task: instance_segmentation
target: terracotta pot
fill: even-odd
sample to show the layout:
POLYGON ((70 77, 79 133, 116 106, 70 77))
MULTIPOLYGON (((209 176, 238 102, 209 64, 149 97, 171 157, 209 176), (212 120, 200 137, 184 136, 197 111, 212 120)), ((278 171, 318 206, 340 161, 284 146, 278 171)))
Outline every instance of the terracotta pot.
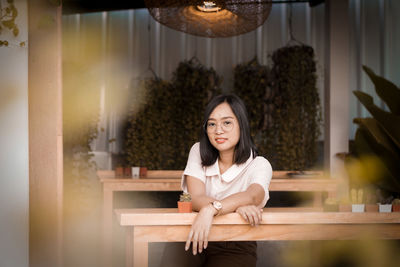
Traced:
POLYGON ((124 175, 124 168, 122 167, 116 167, 115 172, 115 176, 118 177, 123 177, 124 175))
POLYGON ((132 171, 131 167, 125 167, 124 170, 124 176, 127 177, 132 177, 132 171))
POLYGON ((324 204, 323 209, 326 212, 337 212, 339 210, 339 206, 336 204, 324 204))
POLYGON ((184 202, 178 201, 178 212, 181 213, 191 213, 192 211, 192 202, 184 202))
POLYGON ((400 212, 400 204, 393 204, 392 207, 392 211, 395 212, 400 212))
POLYGON ((365 207, 366 212, 378 212, 379 210, 379 205, 377 204, 366 204, 365 207))
POLYGON ((339 212, 351 212, 352 210, 352 208, 350 204, 339 204, 339 212))
POLYGON ((142 177, 146 177, 147 173, 147 167, 140 167, 139 176, 142 177))

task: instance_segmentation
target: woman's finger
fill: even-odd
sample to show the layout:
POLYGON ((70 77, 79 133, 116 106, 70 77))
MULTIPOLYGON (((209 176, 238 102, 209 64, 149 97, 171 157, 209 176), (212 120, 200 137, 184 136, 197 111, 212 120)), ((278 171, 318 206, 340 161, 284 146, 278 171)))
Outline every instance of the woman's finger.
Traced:
POLYGON ((188 238, 185 245, 185 251, 186 251, 190 248, 190 244, 193 236, 193 231, 192 228, 189 234, 188 238))
POLYGON ((243 218, 245 221, 249 222, 248 216, 247 216, 246 212, 245 212, 241 210, 240 209, 239 213, 243 218))
POLYGON ((206 229, 205 233, 204 246, 203 244, 204 249, 206 249, 208 245, 208 241, 209 229, 206 229))
POLYGON ((254 219, 254 218, 253 214, 249 212, 249 214, 247 214, 248 220, 249 218, 249 223, 253 226, 254 226, 254 222, 255 224, 254 219))
POLYGON ((202 253, 203 248, 204 232, 202 232, 199 234, 198 247, 198 252, 201 253, 202 253))
POLYGON ((192 249, 193 255, 196 255, 197 253, 198 237, 198 233, 196 232, 193 237, 192 244, 192 249))

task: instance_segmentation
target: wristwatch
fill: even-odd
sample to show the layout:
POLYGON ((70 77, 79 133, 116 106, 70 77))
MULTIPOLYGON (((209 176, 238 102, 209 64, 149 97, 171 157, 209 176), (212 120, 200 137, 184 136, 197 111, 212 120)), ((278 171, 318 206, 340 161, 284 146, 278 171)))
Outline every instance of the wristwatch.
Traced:
POLYGON ((210 203, 212 204, 212 206, 217 210, 217 214, 216 214, 217 216, 220 212, 222 208, 222 203, 219 201, 214 201, 210 203))

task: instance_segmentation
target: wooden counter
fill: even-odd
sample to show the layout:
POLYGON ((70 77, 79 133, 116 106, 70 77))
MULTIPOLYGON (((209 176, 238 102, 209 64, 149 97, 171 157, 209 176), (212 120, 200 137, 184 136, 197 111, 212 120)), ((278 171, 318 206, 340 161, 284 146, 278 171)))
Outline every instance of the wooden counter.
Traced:
MULTIPOLYGON (((181 176, 184 171, 174 171, 169 170, 155 171, 148 171, 146 178, 115 178, 114 171, 108 170, 97 172, 103 187, 103 254, 106 267, 110 263, 111 255, 113 212, 113 200, 114 192, 127 191, 181 191, 181 176)), ((322 172, 318 172, 317 175, 310 178, 295 178, 287 176, 287 171, 274 171, 269 190, 274 191, 307 192, 314 192, 314 207, 322 207, 322 192, 328 192, 328 196, 335 197, 340 181, 333 179, 324 178, 322 172)))
MULTIPOLYGON (((279 240, 354 240, 368 236, 381 239, 400 239, 400 213, 378 213, 322 212, 320 208, 265 208, 261 225, 253 228, 236 213, 232 213, 217 217, 214 219, 208 241, 279 240)), ((126 235, 126 266, 148 266, 148 242, 185 242, 196 213, 177 213, 177 209, 121 209, 115 211, 120 225, 127 228, 126 235)))

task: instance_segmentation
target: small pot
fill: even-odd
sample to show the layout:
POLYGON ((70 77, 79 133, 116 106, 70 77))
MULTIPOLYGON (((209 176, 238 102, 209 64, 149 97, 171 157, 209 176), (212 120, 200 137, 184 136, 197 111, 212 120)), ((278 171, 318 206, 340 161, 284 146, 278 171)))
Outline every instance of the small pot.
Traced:
POLYGON ((124 176, 127 177, 131 177, 132 175, 131 167, 125 167, 124 170, 124 176))
POLYGON ((326 212, 337 212, 339 210, 339 206, 336 204, 324 204, 323 209, 326 212))
POLYGON ((192 211, 192 202, 183 202, 179 201, 177 202, 178 204, 178 212, 181 213, 191 213, 192 211))
POLYGON ((364 211, 365 209, 365 205, 363 204, 352 204, 352 212, 359 213, 365 212, 364 211))
POLYGON ((393 204, 392 207, 392 211, 395 212, 400 212, 400 204, 393 204))
POLYGON ((147 167, 140 167, 139 176, 142 177, 146 177, 147 173, 147 167))
POLYGON ((379 212, 384 213, 388 213, 392 212, 392 204, 379 204, 379 212))
POLYGON ((379 210, 379 205, 377 204, 366 204, 365 207, 366 212, 378 212, 379 210))
POLYGON ((116 167, 115 172, 115 176, 118 177, 123 177, 124 175, 124 168, 122 167, 116 167))
POLYGON ((134 178, 139 178, 140 172, 140 167, 131 167, 131 177, 134 178))
POLYGON ((339 212, 351 212, 352 210, 352 208, 350 204, 339 204, 339 212))

